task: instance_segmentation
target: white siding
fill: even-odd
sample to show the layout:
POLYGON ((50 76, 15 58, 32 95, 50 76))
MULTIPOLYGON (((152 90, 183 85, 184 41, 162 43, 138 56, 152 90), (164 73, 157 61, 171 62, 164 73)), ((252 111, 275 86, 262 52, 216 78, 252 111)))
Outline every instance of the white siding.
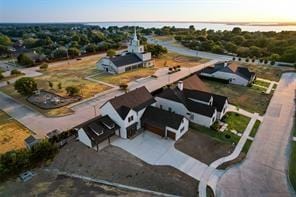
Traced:
POLYGON ((168 130, 174 132, 176 135, 176 139, 174 140, 177 140, 181 138, 188 130, 189 126, 189 122, 188 119, 184 118, 183 117, 183 122, 182 122, 177 130, 169 127, 167 125, 166 130, 166 134, 168 130), (183 127, 183 131, 181 133, 181 131, 183 127))
POLYGON ((82 128, 78 130, 78 137, 79 141, 91 148, 92 148, 92 143, 88 136, 87 136, 85 132, 82 128))
POLYGON ((210 127, 216 120, 216 111, 213 115, 213 117, 209 117, 198 114, 188 111, 188 110, 183 104, 163 98, 155 97, 155 101, 156 99, 157 101, 156 107, 161 108, 168 111, 170 107, 174 113, 181 115, 187 118, 191 121, 197 124, 204 125, 202 126, 210 127), (214 121, 211 120, 214 118, 214 121))

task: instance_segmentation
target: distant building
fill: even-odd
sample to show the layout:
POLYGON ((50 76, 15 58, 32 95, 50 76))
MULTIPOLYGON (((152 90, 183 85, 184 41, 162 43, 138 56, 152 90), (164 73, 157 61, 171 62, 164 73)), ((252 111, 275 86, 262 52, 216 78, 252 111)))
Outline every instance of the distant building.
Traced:
POLYGON ((138 40, 136 30, 135 30, 133 38, 129 44, 128 47, 128 51, 116 56, 112 57, 105 57, 101 59, 97 62, 97 69, 103 71, 114 74, 117 74, 143 67, 152 67, 153 63, 150 52, 146 53, 144 50, 144 46, 140 45, 140 41, 138 40))
POLYGON ((36 144, 40 141, 33 136, 31 135, 24 140, 24 141, 27 148, 30 149, 36 144))
POLYGON ((218 79, 223 80, 232 84, 241 85, 246 86, 250 84, 255 80, 256 76, 255 72, 250 72, 248 68, 238 66, 236 63, 232 62, 221 62, 216 64, 215 63, 214 67, 207 67, 200 71, 199 74, 200 76, 218 79))

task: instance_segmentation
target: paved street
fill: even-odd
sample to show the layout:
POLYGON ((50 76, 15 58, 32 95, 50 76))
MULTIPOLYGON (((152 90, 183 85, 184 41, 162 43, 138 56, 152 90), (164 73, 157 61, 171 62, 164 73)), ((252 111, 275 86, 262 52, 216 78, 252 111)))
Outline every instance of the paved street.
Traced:
POLYGON ((281 79, 278 87, 267 110, 266 114, 247 156, 243 163, 228 170, 221 178, 218 183, 216 192, 217 196, 234 197, 248 196, 252 197, 273 196, 294 196, 293 191, 287 180, 287 171, 289 155, 289 143, 291 140, 291 133, 295 108, 294 102, 296 85, 296 73, 284 73, 281 79))

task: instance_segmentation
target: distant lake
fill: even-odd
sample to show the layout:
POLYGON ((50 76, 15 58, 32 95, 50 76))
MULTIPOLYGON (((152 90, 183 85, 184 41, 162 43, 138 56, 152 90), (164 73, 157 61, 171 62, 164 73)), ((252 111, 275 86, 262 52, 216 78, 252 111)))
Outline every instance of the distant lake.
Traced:
POLYGON ((87 25, 94 25, 102 27, 116 26, 120 27, 125 26, 138 26, 146 28, 160 28, 164 26, 174 26, 177 28, 187 28, 191 25, 194 25, 195 28, 200 30, 204 28, 209 29, 216 30, 231 30, 235 27, 239 27, 244 31, 248 31, 252 32, 257 31, 274 31, 278 32, 283 31, 296 31, 296 25, 285 26, 283 25, 259 25, 250 25, 232 24, 218 23, 214 23, 182 22, 130 22, 99 22, 97 23, 87 23, 87 25))

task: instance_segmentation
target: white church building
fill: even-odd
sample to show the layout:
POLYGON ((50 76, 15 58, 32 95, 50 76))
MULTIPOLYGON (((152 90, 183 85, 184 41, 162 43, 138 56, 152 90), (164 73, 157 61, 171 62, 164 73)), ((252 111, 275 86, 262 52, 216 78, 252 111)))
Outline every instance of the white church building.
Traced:
POLYGON ((136 28, 134 34, 134 35, 128 46, 128 51, 113 57, 105 57, 99 60, 96 65, 97 65, 97 69, 103 71, 114 74, 117 74, 132 70, 139 68, 147 67, 151 67, 153 66, 153 62, 151 57, 151 53, 149 52, 146 53, 144 50, 144 46, 139 44, 141 43, 140 42, 137 37, 136 28))

